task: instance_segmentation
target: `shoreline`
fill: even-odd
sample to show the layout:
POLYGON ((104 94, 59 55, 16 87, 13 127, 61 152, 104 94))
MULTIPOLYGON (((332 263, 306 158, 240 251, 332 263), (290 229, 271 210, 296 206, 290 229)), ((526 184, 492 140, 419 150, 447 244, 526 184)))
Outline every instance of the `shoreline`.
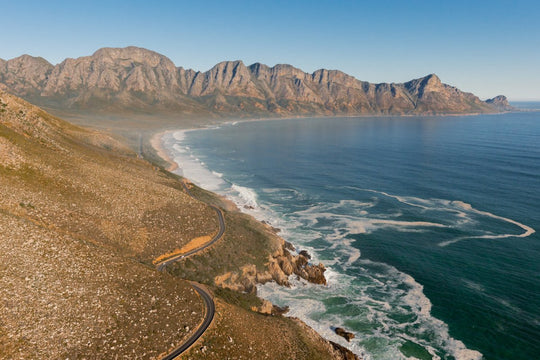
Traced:
MULTIPOLYGON (((171 158, 163 145, 163 137, 177 131, 187 132, 187 131, 203 129, 210 127, 209 125, 208 127, 184 129, 160 131, 160 132, 154 134, 151 138, 151 145, 159 156, 167 163, 169 164, 169 168, 166 170, 171 172, 180 169, 179 165, 171 158)), ((300 318, 292 317, 301 323, 306 327, 317 334, 318 336, 343 354, 344 358, 359 359, 363 359, 363 354, 355 352, 347 347, 337 343, 333 340, 325 336, 300 318), (350 358, 349 355, 355 356, 350 358)), ((239 206, 231 199, 223 195, 210 191, 216 196, 223 199, 226 204, 231 204, 233 210, 242 212, 239 206)), ((252 215, 248 214, 250 216, 258 222, 262 223, 263 225, 268 226, 264 220, 258 219, 252 215)), ((324 283, 326 286, 326 278, 323 272, 324 283)), ((230 124, 241 121, 231 121, 227 124, 230 124)), ((257 296, 264 301, 268 301, 258 295, 257 296)), ((285 243, 288 242, 282 238, 285 243)), ((284 286, 279 284, 275 283, 279 286, 284 286)), ((192 180, 188 179, 186 180, 190 181, 192 180)))
MULTIPOLYGON (((334 118, 338 119, 347 118, 405 118, 418 117, 422 118, 435 117, 468 117, 486 115, 502 115, 512 113, 519 113, 524 111, 520 109, 510 111, 490 112, 483 113, 479 112, 465 113, 437 113, 429 114, 425 113, 415 114, 338 114, 331 115, 317 114, 303 114, 299 115, 268 117, 253 118, 248 117, 244 118, 235 118, 235 120, 231 120, 230 118, 223 118, 221 122, 218 119, 218 123, 213 124, 213 126, 227 123, 240 122, 255 122, 260 121, 283 120, 306 119, 315 119, 334 118)), ((203 129, 208 126, 204 126, 200 127, 190 128, 185 129, 177 128, 180 130, 190 130, 203 129)), ((540 111, 540 110, 532 110, 535 111, 540 111)))
MULTIPOLYGON (((233 120, 224 122, 220 124, 213 124, 206 126, 188 128, 173 130, 169 130, 169 133, 177 131, 186 132, 196 130, 200 130, 209 129, 223 125, 236 125, 236 123, 245 122, 251 122, 269 120, 288 120, 286 119, 279 118, 277 119, 262 119, 254 120, 256 119, 233 120)), ((333 332, 331 335, 324 330, 321 331, 317 324, 313 324, 311 323, 310 327, 315 331, 323 338, 328 341, 332 341, 333 332)), ((446 333, 446 335, 444 334, 441 336, 449 336, 450 341, 456 342, 462 346, 463 346, 463 351, 474 351, 469 349, 465 346, 460 341, 453 338, 446 333)), ((255 219, 260 222, 264 222, 261 218, 255 215, 248 212, 248 214, 255 219)), ((158 139, 162 140, 167 132, 162 132, 158 135, 162 135, 158 139)), ((167 163, 172 164, 174 161, 169 157, 167 157, 167 163)), ((361 356, 365 354, 363 354, 351 349, 351 351, 355 351, 356 354, 361 356)), ((310 324, 310 322, 302 319, 303 323, 310 324)), ((159 144, 163 149, 163 142, 160 140, 159 144)), ((222 197, 225 195, 215 194, 218 196, 222 197)), ((261 298, 269 300, 269 298, 265 297, 261 297, 261 298)), ((300 316, 296 315, 290 315, 295 316, 301 318, 300 316)), ((208 190, 214 193, 214 191, 208 190)), ((245 212, 239 209, 241 212, 245 212)), ((280 302, 275 302, 278 304, 280 302)))
MULTIPOLYGON (((178 131, 185 132, 197 130, 203 130, 222 125, 234 125, 238 123, 272 121, 283 121, 299 119, 317 119, 334 118, 339 119, 362 118, 403 118, 420 117, 424 118, 429 117, 457 117, 461 116, 468 117, 484 115, 498 115, 510 112, 500 112, 498 113, 477 113, 455 114, 410 114, 392 115, 376 114, 354 115, 305 115, 285 117, 269 117, 253 118, 223 119, 223 121, 217 123, 205 124, 195 127, 185 127, 179 124, 177 128, 171 128, 153 133, 149 141, 151 146, 160 158, 169 165, 166 171, 173 172, 179 168, 179 165, 171 158, 170 154, 163 145, 163 137, 167 135, 178 131)), ((219 194, 214 194, 220 196, 219 194)))
POLYGON ((158 156, 164 161, 170 165, 166 170, 170 172, 173 172, 179 168, 178 164, 172 159, 170 155, 164 147, 162 140, 164 136, 174 132, 176 130, 164 130, 166 131, 161 131, 153 134, 150 140, 150 144, 158 156))
POLYGON ((195 127, 191 126, 185 127, 180 124, 175 128, 170 127, 169 129, 160 131, 153 133, 149 143, 159 157, 165 162, 169 164, 167 171, 172 172, 179 168, 178 164, 171 158, 169 153, 163 146, 162 140, 164 136, 179 131, 183 132, 208 129, 212 127, 231 124, 251 122, 274 121, 282 121, 300 119, 319 119, 332 118, 339 119, 362 118, 404 118, 419 117, 423 118, 434 117, 469 117, 485 115, 502 115, 510 113, 522 112, 522 110, 516 111, 508 111, 489 113, 475 113, 423 114, 397 114, 393 115, 377 114, 347 115, 305 115, 281 117, 242 118, 230 119, 223 119, 217 123, 201 124, 195 127))

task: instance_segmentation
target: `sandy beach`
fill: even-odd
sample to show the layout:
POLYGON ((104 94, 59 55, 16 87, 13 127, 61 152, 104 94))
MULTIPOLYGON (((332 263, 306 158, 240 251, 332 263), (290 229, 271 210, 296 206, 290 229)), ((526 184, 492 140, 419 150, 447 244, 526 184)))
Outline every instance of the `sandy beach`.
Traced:
POLYGON ((164 131, 157 133, 153 135, 150 141, 151 146, 154 148, 158 156, 168 163, 169 167, 167 169, 170 173, 178 169, 178 165, 172 160, 169 154, 166 150, 162 145, 162 140, 163 136, 173 131, 169 130, 168 131, 164 131))

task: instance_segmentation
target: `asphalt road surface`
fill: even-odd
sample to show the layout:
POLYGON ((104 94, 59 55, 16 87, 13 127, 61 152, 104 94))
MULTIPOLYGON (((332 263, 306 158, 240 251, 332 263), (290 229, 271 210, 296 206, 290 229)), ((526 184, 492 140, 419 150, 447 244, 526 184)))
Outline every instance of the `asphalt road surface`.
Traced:
MULTIPOLYGON (((210 325, 213 319, 215 312, 215 305, 211 295, 201 286, 195 283, 191 283, 192 287, 197 291, 204 301, 206 310, 204 319, 202 323, 186 342, 175 349, 169 354, 162 359, 164 360, 169 360, 174 359, 180 355, 198 340, 210 325)), ((207 204, 215 210, 218 217, 219 227, 219 231, 212 239, 212 240, 197 248, 183 254, 175 256, 158 264, 156 269, 163 272, 168 265, 200 251, 212 245, 222 237, 225 231, 225 223, 222 211, 216 206, 207 204)), ((187 194, 193 198, 193 196, 185 183, 182 183, 187 194)))
POLYGON ((174 359, 185 351, 198 340, 200 336, 204 333, 211 323, 213 319, 215 312, 215 305, 211 296, 207 291, 198 285, 194 283, 191 284, 203 299, 205 303, 206 311, 205 317, 203 322, 192 335, 187 341, 174 350, 169 354, 162 359, 165 360, 170 360, 174 359))
POLYGON ((170 264, 180 260, 191 255, 200 251, 210 246, 220 239, 223 235, 225 231, 225 223, 222 211, 214 205, 208 205, 215 210, 218 218, 219 224, 219 231, 210 241, 199 247, 187 252, 170 258, 162 262, 157 265, 157 270, 162 271, 170 264))

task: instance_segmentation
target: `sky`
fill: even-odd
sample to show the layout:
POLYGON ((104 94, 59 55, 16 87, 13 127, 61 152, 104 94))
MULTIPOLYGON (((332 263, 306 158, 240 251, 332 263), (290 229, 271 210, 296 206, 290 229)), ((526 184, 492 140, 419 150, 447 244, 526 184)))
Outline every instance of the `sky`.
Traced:
POLYGON ((332 1, 321 0, 185 1, 114 1, 29 1, 2 1, 0 28, 1 35, 0 58, 7 60, 25 54, 43 57, 55 65, 65 59, 90 55, 101 47, 123 47, 133 45, 156 51, 168 57, 178 66, 204 71, 223 60, 242 60, 247 64, 261 62, 271 66, 280 63, 289 63, 309 73, 321 68, 341 70, 361 80, 373 82, 403 82, 435 72, 444 82, 473 93, 484 99, 504 93, 511 100, 540 100, 540 2, 527 0, 502 1, 440 0, 420 1, 416 0, 332 1))

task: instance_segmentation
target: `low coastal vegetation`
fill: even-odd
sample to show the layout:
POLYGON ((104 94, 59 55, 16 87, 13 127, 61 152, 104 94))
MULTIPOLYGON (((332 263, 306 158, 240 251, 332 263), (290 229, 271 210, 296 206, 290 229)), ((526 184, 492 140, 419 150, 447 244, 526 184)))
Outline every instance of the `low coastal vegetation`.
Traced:
POLYGON ((309 263, 304 255, 291 255, 273 229, 236 210, 226 200, 201 189, 192 186, 193 198, 185 193, 179 177, 166 171, 159 164, 147 162, 116 138, 95 130, 83 129, 52 116, 16 97, 0 91, 0 190, 0 302, 0 358, 15 359, 44 358, 160 358, 187 339, 203 318, 205 310, 201 300, 186 279, 205 283, 215 295, 216 314, 213 324, 187 354, 188 358, 221 359, 225 358, 310 359, 355 358, 352 354, 322 338, 300 321, 278 315, 284 311, 256 297, 255 283, 274 280, 286 285, 287 275, 294 272, 309 278, 311 272, 323 278, 324 269, 309 263), (226 233, 220 241, 200 253, 177 262, 163 273, 157 271, 153 263, 159 257, 189 245, 193 239, 206 237, 219 231, 215 212, 207 203, 220 206, 225 213, 226 233))

